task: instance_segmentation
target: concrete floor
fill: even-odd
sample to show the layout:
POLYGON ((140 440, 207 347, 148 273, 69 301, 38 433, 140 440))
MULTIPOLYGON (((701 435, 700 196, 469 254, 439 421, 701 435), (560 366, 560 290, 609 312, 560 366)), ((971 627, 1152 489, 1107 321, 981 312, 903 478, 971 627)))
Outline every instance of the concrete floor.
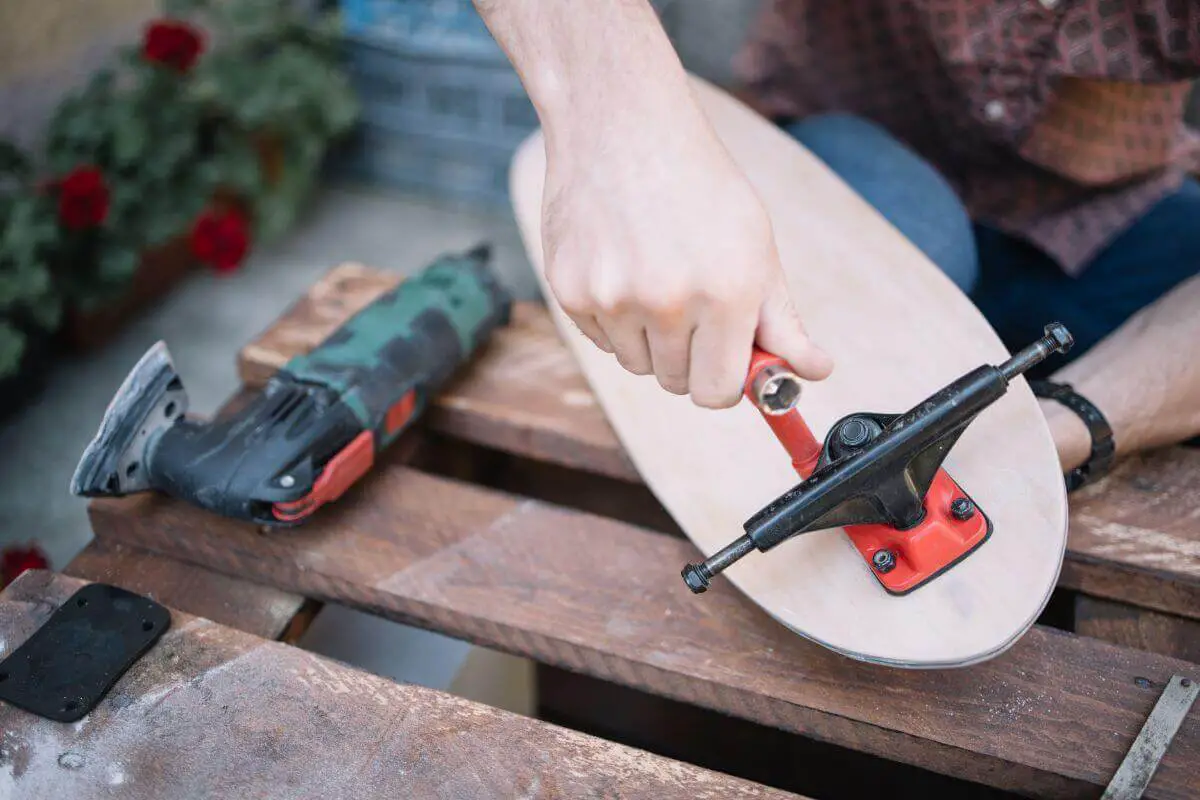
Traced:
MULTIPOLYGON (((69 494, 68 484, 79 457, 93 434, 114 391, 147 348, 160 339, 165 341, 188 390, 192 411, 210 415, 237 387, 235 353, 273 321, 323 273, 345 260, 403 272, 419 269, 441 253, 491 242, 497 271, 518 298, 536 297, 537 288, 510 212, 460 208, 420 196, 340 184, 320 191, 292 233, 255 251, 239 272, 223 277, 199 270, 159 305, 133 322, 99 353, 58 365, 39 402, 0 427, 0 545, 35 540, 47 551, 53 567, 61 568, 91 540, 84 501, 69 494)), ((390 677, 455 691, 514 710, 527 710, 528 665, 448 639, 339 608, 326 608, 301 645, 390 677)))

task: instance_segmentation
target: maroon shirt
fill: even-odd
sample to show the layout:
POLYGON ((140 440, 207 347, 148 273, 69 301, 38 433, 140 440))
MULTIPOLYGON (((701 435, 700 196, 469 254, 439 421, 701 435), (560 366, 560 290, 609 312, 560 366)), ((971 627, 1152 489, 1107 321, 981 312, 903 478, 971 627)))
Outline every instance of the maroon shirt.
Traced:
POLYGON ((1200 75, 1200 0, 782 0, 767 0, 737 63, 748 101, 771 116, 797 117, 828 110, 849 111, 877 122, 933 164, 954 187, 975 219, 1031 241, 1055 259, 1068 274, 1078 274, 1093 256, 1155 203, 1178 188, 1185 174, 1200 169, 1200 135, 1184 126, 1183 113, 1192 80, 1200 75))

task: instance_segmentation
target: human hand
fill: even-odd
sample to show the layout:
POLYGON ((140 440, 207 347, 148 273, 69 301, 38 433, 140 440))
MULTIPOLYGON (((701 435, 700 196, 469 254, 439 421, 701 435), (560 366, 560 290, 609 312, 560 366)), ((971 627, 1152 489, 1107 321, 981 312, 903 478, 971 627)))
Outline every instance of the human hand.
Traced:
POLYGON ((832 359, 810 340, 789 295, 768 212, 697 107, 643 109, 627 123, 615 119, 591 133, 547 137, 547 170, 542 232, 547 282, 567 316, 600 348, 614 355, 627 372, 654 376, 663 388, 707 408, 727 408, 739 402, 754 344, 786 360, 802 379, 822 380, 832 372, 832 359))

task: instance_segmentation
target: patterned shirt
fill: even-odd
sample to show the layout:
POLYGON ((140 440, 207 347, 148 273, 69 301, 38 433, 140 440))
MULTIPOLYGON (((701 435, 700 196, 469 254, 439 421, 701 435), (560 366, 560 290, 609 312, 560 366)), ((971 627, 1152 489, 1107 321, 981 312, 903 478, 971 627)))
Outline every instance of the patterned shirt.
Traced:
POLYGON ((848 111, 875 121, 939 169, 977 220, 1024 239, 1046 252, 1069 274, 1078 275, 1092 257, 1160 199, 1177 189, 1185 175, 1200 169, 1200 135, 1186 126, 1183 114, 1192 83, 1200 74, 1200 0, 767 0, 736 63, 744 98, 766 115, 782 120, 824 111, 848 111))

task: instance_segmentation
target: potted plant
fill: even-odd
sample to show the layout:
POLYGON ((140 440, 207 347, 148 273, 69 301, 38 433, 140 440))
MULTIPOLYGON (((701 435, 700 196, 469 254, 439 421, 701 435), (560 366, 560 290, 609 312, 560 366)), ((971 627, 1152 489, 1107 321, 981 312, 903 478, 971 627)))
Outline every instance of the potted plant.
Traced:
POLYGON ((266 241, 287 229, 312 186, 327 148, 357 119, 358 105, 338 60, 337 29, 329 20, 316 20, 292 3, 255 0, 167 0, 164 17, 148 24, 141 41, 120 51, 116 60, 60 105, 48 128, 44 159, 50 191, 63 204, 89 205, 96 213, 73 221, 59 218, 61 238, 50 269, 66 303, 61 336, 75 350, 95 346, 113 332, 128 315, 164 293, 198 263, 226 272, 237 268, 253 243, 266 241))

